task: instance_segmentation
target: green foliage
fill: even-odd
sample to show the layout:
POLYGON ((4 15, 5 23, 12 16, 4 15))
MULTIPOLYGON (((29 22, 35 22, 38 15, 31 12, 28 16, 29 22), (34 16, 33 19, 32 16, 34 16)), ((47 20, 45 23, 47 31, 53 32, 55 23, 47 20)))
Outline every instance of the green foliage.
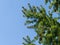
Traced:
POLYGON ((60 0, 51 0, 53 1, 49 0, 45 0, 45 4, 46 3, 50 2, 50 4, 49 8, 53 8, 52 7, 54 8, 54 12, 58 11, 59 13, 60 9, 60 0))
POLYGON ((50 3, 49 8, 51 9, 53 7, 52 13, 49 11, 47 15, 45 8, 41 5, 40 7, 32 6, 28 3, 28 5, 29 9, 27 9, 23 7, 21 8, 23 8, 22 12, 24 13, 24 17, 28 18, 27 19, 25 24, 27 25, 32 23, 34 25, 28 26, 26 27, 30 28, 35 29, 36 34, 37 33, 36 37, 33 37, 35 38, 31 41, 28 35, 26 40, 25 38, 22 39, 24 39, 26 43, 22 43, 25 45, 37 45, 33 43, 38 40, 40 41, 38 42, 39 44, 42 43, 44 45, 60 45, 60 23, 58 21, 60 18, 59 17, 55 17, 54 19, 53 14, 53 13, 58 11, 60 14, 59 10, 60 12, 59 8, 60 10, 60 0, 51 0, 53 1, 49 0, 45 0, 46 5, 48 2, 50 3))
POLYGON ((25 41, 25 43, 23 42, 24 45, 36 45, 32 42, 34 42, 34 40, 32 40, 28 37, 30 36, 27 36, 27 39, 23 37, 23 38, 25 41))

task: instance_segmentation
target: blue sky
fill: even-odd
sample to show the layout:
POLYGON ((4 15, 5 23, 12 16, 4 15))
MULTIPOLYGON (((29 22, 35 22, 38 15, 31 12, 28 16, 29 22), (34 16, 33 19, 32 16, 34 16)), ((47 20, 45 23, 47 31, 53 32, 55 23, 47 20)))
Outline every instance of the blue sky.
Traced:
MULTIPOLYGON (((27 3, 30 2, 31 4, 35 4, 36 2, 37 1, 33 1, 29 0, 30 1, 26 0, 0 0, 0 45, 22 45, 23 40, 22 37, 24 37, 28 35, 30 35, 32 39, 33 35, 34 37, 35 32, 32 30, 28 30, 24 24, 25 20, 26 19, 22 17, 24 16, 21 15, 23 15, 21 11, 22 10, 22 6, 23 6, 27 7, 27 3)), ((37 2, 37 4, 38 4, 38 3, 37 2)))
POLYGON ((28 5, 27 7, 27 3, 31 3, 29 4, 39 6, 40 4, 44 5, 43 1, 41 0, 0 0, 0 45, 22 45, 23 40, 22 37, 26 37, 28 34, 31 38, 31 39, 35 36, 36 32, 35 34, 34 30, 30 29, 27 29, 25 25, 24 26, 25 18, 23 18, 23 13, 21 12, 22 8, 22 6, 26 7, 27 9, 28 5), (40 1, 41 1, 41 2, 40 3, 40 1))

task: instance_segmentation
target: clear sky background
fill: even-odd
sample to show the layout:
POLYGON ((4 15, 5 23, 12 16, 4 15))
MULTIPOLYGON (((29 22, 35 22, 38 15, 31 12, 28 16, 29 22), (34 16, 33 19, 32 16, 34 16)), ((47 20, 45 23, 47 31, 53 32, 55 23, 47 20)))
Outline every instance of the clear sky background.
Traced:
MULTIPOLYGON (((28 7, 27 3, 31 3, 29 4, 39 6, 40 4, 44 5, 43 1, 41 0, 0 0, 0 45, 22 45, 23 40, 22 37, 26 37, 28 34, 31 38, 31 39, 35 36, 36 32, 35 34, 34 30, 30 29, 27 29, 25 25, 24 26, 25 18, 23 18, 23 13, 21 12, 22 8, 22 6, 26 7, 27 8, 28 7), (40 1, 41 1, 41 2, 40 3, 40 1)), ((46 9, 48 9, 47 6, 46 9)))

